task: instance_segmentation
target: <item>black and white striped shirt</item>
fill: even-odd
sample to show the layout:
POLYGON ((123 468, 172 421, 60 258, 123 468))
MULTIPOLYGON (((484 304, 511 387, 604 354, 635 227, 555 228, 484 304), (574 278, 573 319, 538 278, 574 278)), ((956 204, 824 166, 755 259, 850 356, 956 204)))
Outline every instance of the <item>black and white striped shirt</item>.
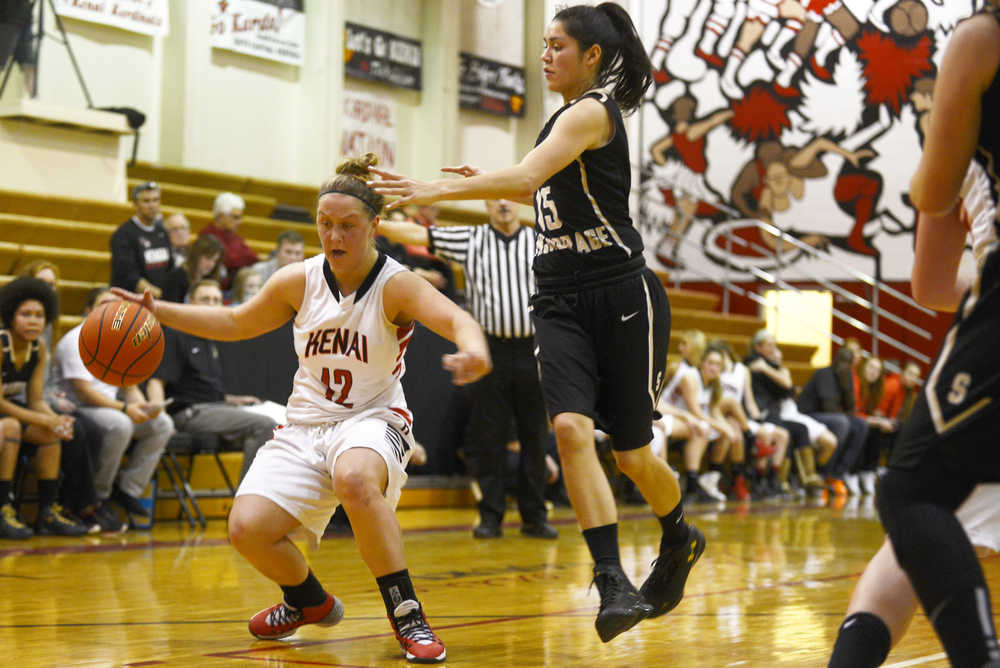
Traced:
POLYGON ((507 237, 491 226, 485 224, 473 226, 433 226, 429 228, 430 251, 434 254, 461 264, 465 273, 466 293, 473 316, 487 334, 499 338, 523 338, 534 336, 529 314, 529 299, 536 289, 531 267, 535 249, 535 230, 522 225, 514 235, 507 237))

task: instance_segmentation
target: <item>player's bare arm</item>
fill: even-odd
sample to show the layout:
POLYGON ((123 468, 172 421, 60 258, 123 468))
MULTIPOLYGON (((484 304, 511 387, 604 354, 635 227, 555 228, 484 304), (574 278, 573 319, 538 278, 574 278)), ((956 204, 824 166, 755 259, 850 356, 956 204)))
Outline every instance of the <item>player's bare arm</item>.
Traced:
POLYGON ((404 221, 380 220, 377 229, 379 234, 394 243, 427 247, 430 243, 429 233, 427 228, 416 223, 404 221))
POLYGON ((394 276, 387 282, 384 292, 383 307, 386 318, 398 326, 404 326, 415 320, 420 322, 430 330, 455 343, 458 349, 457 353, 445 356, 444 365, 447 370, 451 371, 457 384, 470 383, 489 372, 492 367, 487 344, 479 324, 465 311, 445 297, 426 281, 410 272, 403 272, 394 276))
POLYGON ((611 124, 607 112, 600 103, 592 99, 585 99, 569 109, 557 119, 549 136, 540 144, 530 151, 518 165, 462 179, 441 179, 433 181, 422 181, 372 167, 371 171, 383 179, 372 184, 372 189, 381 194, 400 198, 388 205, 390 209, 409 204, 427 204, 444 200, 493 199, 505 198, 523 202, 531 201, 534 193, 548 178, 568 165, 586 150, 602 146, 611 140, 611 124))
POLYGON ((967 232, 959 217, 957 205, 959 192, 977 143, 981 117, 981 96, 990 84, 1000 62, 1000 27, 989 17, 976 17, 960 25, 951 44, 963 47, 947 48, 935 86, 934 102, 930 115, 930 127, 919 166, 911 182, 910 197, 919 212, 914 265, 911 283, 914 298, 923 305, 943 311, 954 311, 968 286, 957 279, 967 232))
POLYGON ((112 292, 121 298, 140 303, 152 312, 163 325, 207 339, 229 341, 253 338, 275 329, 294 317, 302 301, 305 283, 304 264, 300 262, 279 269, 250 301, 237 307, 193 305, 157 300, 147 291, 141 295, 112 287, 112 292))
POLYGON ((945 53, 935 84, 934 101, 930 115, 930 126, 920 163, 911 183, 910 198, 914 206, 922 212, 944 214, 955 205, 967 167, 975 151, 981 119, 981 99, 1000 63, 1000 30, 995 21, 987 17, 976 17, 961 24, 956 30, 945 53))

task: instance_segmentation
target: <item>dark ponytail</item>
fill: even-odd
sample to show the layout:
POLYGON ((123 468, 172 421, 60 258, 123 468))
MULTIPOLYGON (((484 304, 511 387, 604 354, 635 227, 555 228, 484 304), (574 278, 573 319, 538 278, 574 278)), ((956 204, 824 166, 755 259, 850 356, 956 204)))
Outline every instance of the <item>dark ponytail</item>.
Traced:
POLYGON ((579 5, 566 8, 558 12, 553 20, 561 23, 567 34, 576 40, 582 53, 595 44, 601 47, 602 57, 596 83, 602 87, 613 83, 611 96, 626 114, 638 108, 646 91, 652 82, 652 67, 645 49, 629 15, 621 6, 612 2, 604 2, 597 6, 579 5))

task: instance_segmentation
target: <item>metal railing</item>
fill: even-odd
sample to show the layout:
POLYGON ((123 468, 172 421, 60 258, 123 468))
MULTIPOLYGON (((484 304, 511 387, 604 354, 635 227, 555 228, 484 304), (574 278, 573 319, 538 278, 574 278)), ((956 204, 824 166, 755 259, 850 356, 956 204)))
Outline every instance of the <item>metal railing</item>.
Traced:
MULTIPOLYGON (((879 341, 884 342, 924 364, 929 364, 931 360, 926 354, 881 331, 879 327, 880 320, 886 320, 930 342, 933 337, 929 331, 910 322, 881 306, 879 296, 883 293, 925 314, 936 317, 936 312, 921 305, 904 293, 840 260, 828 251, 808 244, 765 221, 742 220, 746 227, 753 226, 776 240, 776 248, 765 247, 734 235, 729 228, 723 234, 727 252, 723 259, 711 253, 713 261, 722 265, 722 275, 711 273, 684 262, 684 247, 696 247, 701 254, 707 252, 702 243, 685 237, 676 240, 678 250, 677 259, 683 271, 721 285, 723 289, 722 310, 728 314, 730 294, 736 294, 767 307, 767 299, 753 290, 748 290, 734 284, 731 275, 733 271, 749 274, 758 282, 783 290, 801 293, 801 289, 781 277, 786 264, 782 251, 789 245, 808 259, 815 259, 834 266, 841 272, 870 287, 872 294, 871 299, 866 299, 817 274, 811 274, 796 266, 797 275, 793 280, 815 284, 846 300, 871 312, 873 322, 869 325, 835 307, 830 310, 833 317, 872 337, 872 354, 878 355, 879 341), (764 269, 750 263, 740 264, 732 252, 734 246, 746 248, 762 256, 774 257, 773 268, 764 269)), ((836 345, 843 345, 843 338, 792 313, 791 317, 806 328, 829 337, 836 345)), ((888 368, 896 367, 892 362, 886 362, 888 368)), ((681 279, 674 278, 675 285, 680 285, 681 279)))

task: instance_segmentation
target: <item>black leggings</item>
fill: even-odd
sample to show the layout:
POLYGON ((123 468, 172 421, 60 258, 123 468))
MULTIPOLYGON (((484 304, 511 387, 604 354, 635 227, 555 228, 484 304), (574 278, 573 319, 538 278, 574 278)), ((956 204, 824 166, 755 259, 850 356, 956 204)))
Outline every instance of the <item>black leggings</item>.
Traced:
POLYGON ((989 649, 995 645, 988 595, 984 603, 975 592, 987 592, 982 568, 969 538, 953 512, 971 493, 979 481, 950 469, 942 457, 930 455, 914 470, 892 468, 879 482, 876 497, 881 520, 891 541, 899 564, 907 574, 926 613, 930 616, 954 666, 981 666, 989 657, 989 649))

